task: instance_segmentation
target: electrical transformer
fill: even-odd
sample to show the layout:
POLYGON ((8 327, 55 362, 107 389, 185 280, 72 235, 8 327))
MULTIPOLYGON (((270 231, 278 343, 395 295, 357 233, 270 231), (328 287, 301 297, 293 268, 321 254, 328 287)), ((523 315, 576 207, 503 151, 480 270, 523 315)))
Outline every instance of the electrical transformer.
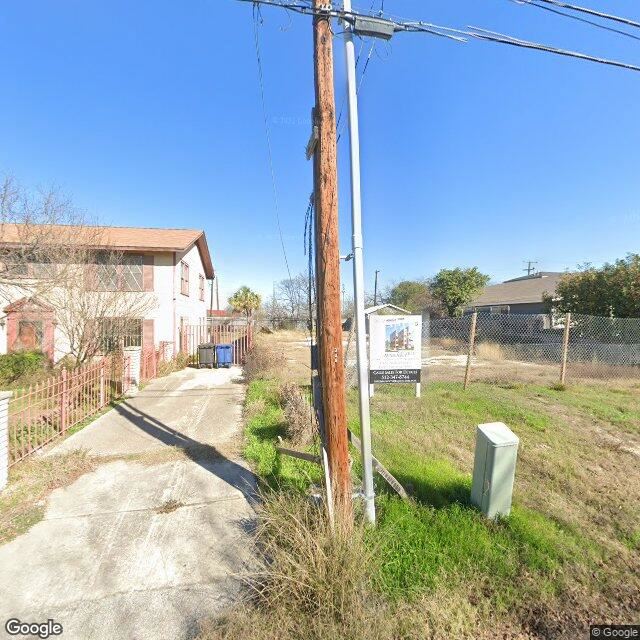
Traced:
POLYGON ((476 443, 471 500, 489 519, 509 515, 511 507, 519 438, 503 423, 497 422, 477 426, 476 443))

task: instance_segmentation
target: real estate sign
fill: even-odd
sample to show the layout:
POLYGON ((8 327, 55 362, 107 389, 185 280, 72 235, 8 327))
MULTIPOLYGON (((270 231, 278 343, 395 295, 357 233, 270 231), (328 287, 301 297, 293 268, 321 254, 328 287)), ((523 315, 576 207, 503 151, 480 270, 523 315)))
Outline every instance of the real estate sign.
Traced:
POLYGON ((422 332, 422 316, 388 316, 371 314, 369 319, 370 379, 370 384, 379 383, 420 383, 422 359, 421 354, 422 332))

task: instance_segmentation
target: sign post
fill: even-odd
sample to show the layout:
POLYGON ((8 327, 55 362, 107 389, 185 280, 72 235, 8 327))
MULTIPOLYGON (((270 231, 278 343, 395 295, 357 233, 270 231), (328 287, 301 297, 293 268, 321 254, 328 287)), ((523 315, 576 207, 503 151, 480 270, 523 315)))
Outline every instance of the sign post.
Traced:
POLYGON ((371 386, 371 395, 373 395, 373 385, 378 383, 391 384, 411 383, 416 385, 416 397, 420 397, 421 372, 422 364, 421 350, 422 342, 422 317, 416 315, 400 316, 372 315, 369 318, 370 350, 370 365, 369 382, 371 386))

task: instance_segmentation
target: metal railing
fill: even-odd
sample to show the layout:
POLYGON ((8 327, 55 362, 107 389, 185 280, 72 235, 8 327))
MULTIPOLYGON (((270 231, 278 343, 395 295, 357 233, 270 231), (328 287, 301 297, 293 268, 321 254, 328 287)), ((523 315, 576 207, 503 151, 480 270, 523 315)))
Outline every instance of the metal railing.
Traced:
POLYGON ((152 348, 144 348, 141 353, 141 362, 140 381, 143 383, 153 379, 158 375, 159 366, 163 363, 171 361, 173 356, 173 342, 160 342, 158 349, 152 348))
POLYGON ((180 351, 188 356, 188 363, 198 365, 198 345, 203 344, 230 344, 233 348, 233 365, 240 365, 244 363, 247 354, 253 344, 254 325, 252 320, 237 319, 217 322, 217 320, 207 322, 203 322, 197 325, 183 325, 181 329, 180 351))
MULTIPOLYGON (((9 404, 9 467, 21 461, 93 416, 112 402, 132 389, 135 379, 130 356, 125 353, 114 353, 73 370, 63 369, 55 375, 21 389, 15 390, 9 404)), ((141 355, 140 370, 140 382, 146 382, 156 377, 161 363, 171 361, 173 354, 172 343, 160 343, 159 348, 146 349, 141 355)))

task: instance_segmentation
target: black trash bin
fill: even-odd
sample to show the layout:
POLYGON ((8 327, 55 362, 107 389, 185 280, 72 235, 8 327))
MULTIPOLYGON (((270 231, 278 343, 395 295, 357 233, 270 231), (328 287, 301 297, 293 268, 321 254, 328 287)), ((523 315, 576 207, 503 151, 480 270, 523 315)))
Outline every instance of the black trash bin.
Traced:
POLYGON ((215 364, 216 360, 216 349, 214 344, 210 343, 205 343, 198 346, 198 364, 199 368, 204 366, 206 367, 213 368, 215 364))

